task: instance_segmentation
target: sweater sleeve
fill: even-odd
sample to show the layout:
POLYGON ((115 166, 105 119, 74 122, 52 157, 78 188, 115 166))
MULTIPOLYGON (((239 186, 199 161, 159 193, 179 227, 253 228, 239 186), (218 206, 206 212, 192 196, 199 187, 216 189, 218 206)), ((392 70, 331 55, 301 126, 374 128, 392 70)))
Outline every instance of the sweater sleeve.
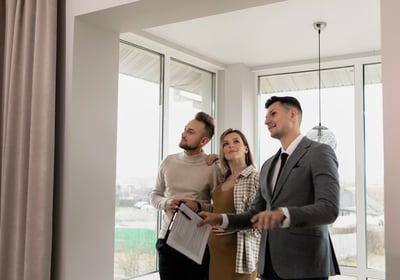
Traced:
POLYGON ((157 177, 156 182, 155 188, 152 191, 150 195, 150 202, 152 206, 159 210, 164 210, 168 199, 165 195, 166 186, 164 176, 164 168, 163 170, 164 161, 160 166, 157 177))

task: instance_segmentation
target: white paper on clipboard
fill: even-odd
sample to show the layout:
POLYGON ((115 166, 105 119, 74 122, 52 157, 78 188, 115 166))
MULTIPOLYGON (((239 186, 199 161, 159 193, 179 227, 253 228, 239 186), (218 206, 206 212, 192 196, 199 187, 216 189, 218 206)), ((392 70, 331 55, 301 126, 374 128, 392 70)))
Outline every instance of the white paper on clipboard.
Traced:
POLYGON ((170 246, 188 257, 197 263, 201 265, 208 238, 212 227, 207 224, 201 227, 197 227, 197 224, 203 219, 199 216, 183 203, 180 203, 176 212, 174 215, 169 228, 169 231, 166 243, 170 246))

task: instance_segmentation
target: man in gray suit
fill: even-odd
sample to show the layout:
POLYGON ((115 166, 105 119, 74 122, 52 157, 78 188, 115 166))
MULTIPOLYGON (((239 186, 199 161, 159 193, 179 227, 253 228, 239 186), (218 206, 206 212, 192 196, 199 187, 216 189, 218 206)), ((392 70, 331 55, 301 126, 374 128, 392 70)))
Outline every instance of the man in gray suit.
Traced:
POLYGON ((262 235, 259 259, 259 273, 262 280, 293 279, 327 279, 332 275, 340 274, 339 268, 335 255, 328 230, 328 224, 333 223, 337 217, 339 210, 339 197, 338 162, 333 149, 328 145, 315 142, 300 134, 302 111, 299 101, 292 97, 277 97, 273 96, 265 104, 267 111, 265 122, 272 137, 281 141, 281 149, 263 164, 260 174, 260 186, 251 208, 248 212, 241 214, 216 214, 205 212, 199 213, 204 219, 199 226, 207 223, 228 231, 252 227, 262 230, 262 235), (281 161, 285 161, 283 165, 280 172, 281 161))

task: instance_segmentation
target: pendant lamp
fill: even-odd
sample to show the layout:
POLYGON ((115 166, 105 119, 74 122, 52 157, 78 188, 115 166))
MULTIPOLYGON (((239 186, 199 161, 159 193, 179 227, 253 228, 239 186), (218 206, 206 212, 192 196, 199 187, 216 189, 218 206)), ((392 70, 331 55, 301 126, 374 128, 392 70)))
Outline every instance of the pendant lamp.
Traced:
POLYGON ((318 88, 319 114, 319 121, 318 125, 313 127, 306 135, 309 138, 313 140, 318 142, 323 143, 330 145, 335 150, 337 145, 336 139, 333 133, 326 127, 321 125, 321 66, 320 43, 320 37, 321 31, 326 27, 327 23, 318 21, 313 23, 314 28, 318 33, 318 80, 319 84, 318 88))

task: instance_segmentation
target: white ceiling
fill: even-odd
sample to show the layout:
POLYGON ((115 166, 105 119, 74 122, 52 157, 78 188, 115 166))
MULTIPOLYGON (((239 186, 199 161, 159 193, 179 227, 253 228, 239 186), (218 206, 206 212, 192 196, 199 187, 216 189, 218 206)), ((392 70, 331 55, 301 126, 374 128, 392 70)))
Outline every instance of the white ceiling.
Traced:
POLYGON ((318 54, 318 33, 313 27, 313 21, 327 21, 327 26, 321 33, 321 58, 341 56, 350 57, 354 55, 367 54, 379 55, 381 50, 380 33, 380 0, 287 0, 281 2, 220 14, 144 29, 142 33, 169 43, 172 46, 179 46, 197 54, 225 65, 243 63, 253 68, 296 61, 311 61, 316 59, 318 54))

